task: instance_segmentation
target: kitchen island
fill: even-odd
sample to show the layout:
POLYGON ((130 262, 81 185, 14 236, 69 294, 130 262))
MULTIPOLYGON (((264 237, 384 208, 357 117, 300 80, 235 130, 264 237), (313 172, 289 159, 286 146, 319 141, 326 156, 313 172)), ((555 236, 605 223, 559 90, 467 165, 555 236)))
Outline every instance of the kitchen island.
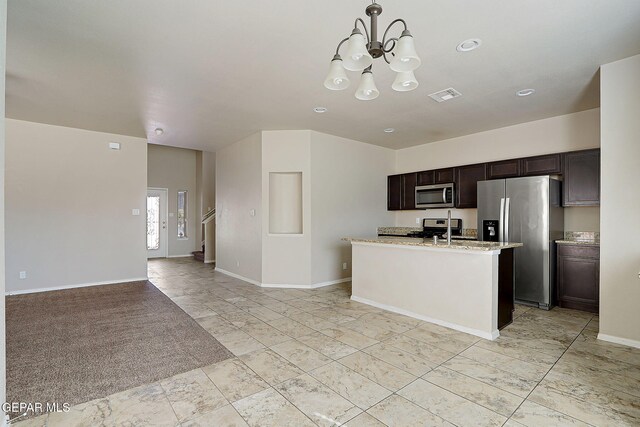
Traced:
POLYGON ((492 340, 499 336, 499 329, 511 323, 513 306, 513 250, 524 245, 520 243, 508 243, 465 241, 453 241, 449 244, 441 239, 436 245, 431 239, 403 237, 374 237, 370 238, 343 238, 352 243, 352 296, 353 300, 492 340))

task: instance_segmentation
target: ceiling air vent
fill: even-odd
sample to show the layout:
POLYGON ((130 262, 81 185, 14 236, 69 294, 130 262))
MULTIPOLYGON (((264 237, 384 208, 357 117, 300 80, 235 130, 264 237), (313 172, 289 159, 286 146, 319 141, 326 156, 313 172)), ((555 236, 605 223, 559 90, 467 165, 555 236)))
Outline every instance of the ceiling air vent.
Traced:
POLYGON ((429 97, 438 102, 443 102, 461 96, 461 93, 456 90, 453 88, 450 88, 443 90, 430 94, 429 97))

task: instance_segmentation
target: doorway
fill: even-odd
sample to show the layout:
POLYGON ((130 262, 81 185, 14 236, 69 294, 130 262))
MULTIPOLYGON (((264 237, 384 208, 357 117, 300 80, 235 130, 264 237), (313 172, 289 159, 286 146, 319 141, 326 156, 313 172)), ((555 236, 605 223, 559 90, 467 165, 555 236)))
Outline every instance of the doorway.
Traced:
POLYGON ((166 258, 168 254, 168 230, 167 226, 168 214, 168 189, 160 188, 149 188, 147 191, 147 258, 166 258))

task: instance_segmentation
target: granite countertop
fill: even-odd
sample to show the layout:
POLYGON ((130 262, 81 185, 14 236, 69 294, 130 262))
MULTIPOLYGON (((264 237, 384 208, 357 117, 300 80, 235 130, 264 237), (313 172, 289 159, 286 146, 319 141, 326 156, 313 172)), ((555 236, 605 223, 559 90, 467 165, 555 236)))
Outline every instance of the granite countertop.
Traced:
POLYGON ((565 239, 563 240, 558 240, 554 241, 558 244, 573 245, 585 245, 598 246, 600 245, 600 241, 599 239, 587 240, 572 240, 565 239))
POLYGON ((450 249, 466 251, 492 251, 513 248, 522 247, 523 243, 505 243, 477 241, 453 240, 450 245, 446 243, 446 239, 440 239, 437 244, 433 244, 433 239, 429 239, 404 237, 377 236, 368 238, 343 238, 342 240, 359 243, 368 243, 387 244, 413 246, 417 246, 433 248, 450 249))

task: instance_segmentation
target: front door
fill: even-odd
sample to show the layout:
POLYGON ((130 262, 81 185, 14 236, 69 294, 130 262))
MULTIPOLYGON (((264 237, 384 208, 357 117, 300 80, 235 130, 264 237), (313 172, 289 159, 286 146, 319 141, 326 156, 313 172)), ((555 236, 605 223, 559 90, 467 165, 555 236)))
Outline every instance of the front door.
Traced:
POLYGON ((168 232, 167 228, 168 196, 168 189, 149 188, 147 192, 147 258, 156 258, 167 257, 167 248, 168 232))

